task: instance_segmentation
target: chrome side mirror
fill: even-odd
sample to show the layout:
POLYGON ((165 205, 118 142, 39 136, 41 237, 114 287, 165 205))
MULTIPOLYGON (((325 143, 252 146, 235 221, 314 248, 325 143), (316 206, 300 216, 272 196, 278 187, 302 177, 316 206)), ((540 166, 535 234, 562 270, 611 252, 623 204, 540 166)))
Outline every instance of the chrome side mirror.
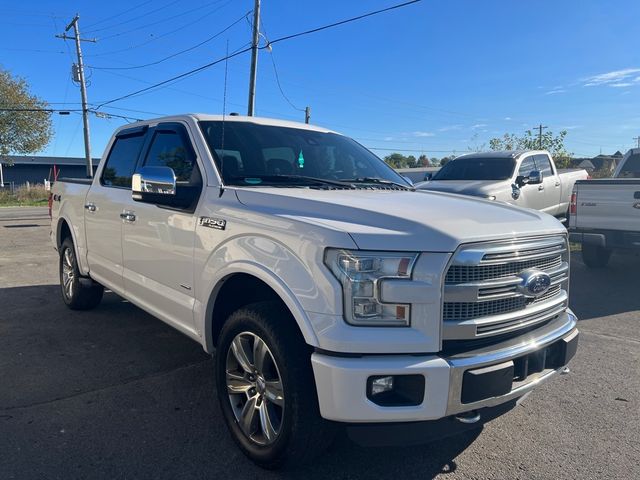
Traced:
POLYGON ((542 172, 535 170, 530 172, 527 178, 527 184, 533 184, 531 185, 540 184, 543 182, 543 176, 542 172))
POLYGON ((154 203, 158 196, 176 196, 176 177, 174 171, 168 167, 150 166, 141 168, 140 171, 132 176, 132 196, 134 200, 147 201, 154 203))

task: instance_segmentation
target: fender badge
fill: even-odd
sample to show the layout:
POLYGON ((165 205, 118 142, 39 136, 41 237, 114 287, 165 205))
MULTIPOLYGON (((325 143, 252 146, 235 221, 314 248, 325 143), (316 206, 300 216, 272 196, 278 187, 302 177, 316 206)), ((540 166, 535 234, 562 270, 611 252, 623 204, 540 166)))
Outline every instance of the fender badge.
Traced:
POLYGON ((200 217, 199 224, 202 226, 216 229, 221 230, 225 230, 226 226, 226 220, 221 219, 217 219, 209 217, 200 217))

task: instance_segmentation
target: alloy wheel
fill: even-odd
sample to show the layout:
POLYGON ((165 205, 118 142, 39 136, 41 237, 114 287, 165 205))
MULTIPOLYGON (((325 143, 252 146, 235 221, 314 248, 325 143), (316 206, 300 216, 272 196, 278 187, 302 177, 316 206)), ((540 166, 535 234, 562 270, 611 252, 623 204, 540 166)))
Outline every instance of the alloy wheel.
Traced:
POLYGON ((65 294, 68 299, 72 298, 74 290, 74 283, 75 278, 73 253, 71 249, 69 248, 64 250, 62 261, 62 275, 63 289, 65 294))
POLYGON ((285 400, 281 377, 273 355, 264 341, 254 333, 248 332, 242 332, 235 336, 228 349, 226 363, 226 386, 229 399, 234 415, 239 427, 247 438, 259 445, 269 445, 276 441, 281 430, 285 405, 285 400))

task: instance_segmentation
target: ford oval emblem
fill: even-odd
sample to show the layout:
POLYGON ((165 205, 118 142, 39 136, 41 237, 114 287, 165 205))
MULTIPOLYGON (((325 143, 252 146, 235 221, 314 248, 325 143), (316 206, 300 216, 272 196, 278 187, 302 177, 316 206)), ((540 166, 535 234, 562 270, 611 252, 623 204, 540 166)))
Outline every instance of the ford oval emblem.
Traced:
POLYGON ((522 271, 517 275, 523 280, 518 286, 518 290, 527 297, 535 298, 541 296, 548 290, 551 285, 551 278, 547 273, 536 268, 533 268, 522 271))

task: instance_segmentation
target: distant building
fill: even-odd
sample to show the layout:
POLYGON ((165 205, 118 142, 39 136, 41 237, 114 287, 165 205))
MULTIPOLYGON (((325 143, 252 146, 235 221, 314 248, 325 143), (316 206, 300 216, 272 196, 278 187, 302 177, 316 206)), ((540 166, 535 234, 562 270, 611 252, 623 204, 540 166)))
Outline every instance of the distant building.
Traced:
POLYGON ((612 174, 616 167, 622 159, 623 155, 620 151, 616 151, 613 155, 607 155, 601 154, 591 158, 573 158, 570 165, 573 167, 583 168, 592 171, 601 171, 612 174))
MULTIPOLYGON (((9 156, 0 157, 3 180, 5 185, 9 184, 20 185, 25 184, 26 182, 43 184, 45 180, 53 180, 53 166, 55 165, 58 172, 58 177, 67 177, 86 178, 86 163, 85 158, 71 157, 25 156, 9 156)), ((94 168, 98 165, 100 158, 93 158, 94 168)))

